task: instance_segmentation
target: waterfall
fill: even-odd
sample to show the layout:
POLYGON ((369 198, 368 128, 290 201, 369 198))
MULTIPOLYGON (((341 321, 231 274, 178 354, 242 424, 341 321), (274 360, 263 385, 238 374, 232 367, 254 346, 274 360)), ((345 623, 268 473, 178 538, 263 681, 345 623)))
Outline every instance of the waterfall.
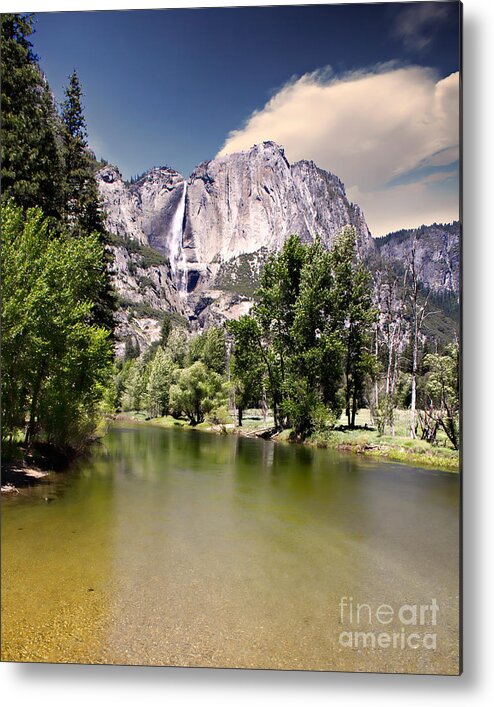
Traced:
POLYGON ((183 242, 183 230, 186 199, 187 182, 184 181, 180 201, 177 207, 172 220, 169 245, 169 254, 170 262, 173 278, 180 294, 185 296, 187 293, 187 266, 183 242))

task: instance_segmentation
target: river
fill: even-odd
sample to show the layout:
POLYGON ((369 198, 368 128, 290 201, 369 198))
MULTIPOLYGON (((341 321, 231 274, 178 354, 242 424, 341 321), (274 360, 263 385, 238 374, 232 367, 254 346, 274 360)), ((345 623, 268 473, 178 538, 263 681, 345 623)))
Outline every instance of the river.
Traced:
POLYGON ((3 500, 2 529, 2 660, 401 672, 458 673, 459 617, 459 479, 456 475, 361 458, 355 455, 235 436, 141 425, 114 425, 91 455, 67 473, 51 475, 44 484, 3 500), (367 633, 365 645, 353 642, 356 629, 367 633), (417 619, 420 606, 439 607, 422 615, 422 624, 417 619))

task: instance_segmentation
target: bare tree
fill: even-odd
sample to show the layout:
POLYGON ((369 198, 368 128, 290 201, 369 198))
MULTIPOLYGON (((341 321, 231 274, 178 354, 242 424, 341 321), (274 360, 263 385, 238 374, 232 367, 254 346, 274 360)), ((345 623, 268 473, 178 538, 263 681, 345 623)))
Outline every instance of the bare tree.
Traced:
POLYGON ((405 258, 404 290, 408 305, 411 319, 412 370, 410 416, 410 435, 414 440, 417 435, 417 380, 419 357, 419 347, 425 318, 437 312, 427 312, 429 292, 424 297, 420 297, 421 290, 422 270, 417 253, 417 237, 415 234, 410 249, 405 258))
POLYGON ((376 421, 379 417, 379 423, 384 433, 385 426, 389 425, 391 435, 395 434, 394 423, 394 411, 396 404, 396 390, 400 367, 400 358, 405 345, 407 330, 407 325, 405 315, 405 307, 400 286, 400 277, 389 264, 383 264, 382 268, 376 270, 374 276, 375 300, 379 315, 374 334, 375 338, 375 354, 382 362, 381 392, 379 388, 379 382, 376 375, 374 386, 374 408, 376 421))

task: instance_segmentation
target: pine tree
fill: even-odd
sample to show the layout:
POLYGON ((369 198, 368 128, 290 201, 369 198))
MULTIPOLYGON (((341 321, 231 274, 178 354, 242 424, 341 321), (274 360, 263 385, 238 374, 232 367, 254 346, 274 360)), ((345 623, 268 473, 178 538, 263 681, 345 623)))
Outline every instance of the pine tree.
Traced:
POLYGON ((1 14, 1 91, 2 125, 1 156, 2 199, 13 197, 22 208, 41 207, 45 215, 61 219, 63 209, 64 173, 58 137, 59 120, 49 87, 39 67, 29 38, 34 33, 31 15, 1 14))
POLYGON ((93 168, 93 164, 87 141, 87 130, 82 103, 82 91, 77 73, 74 71, 69 78, 69 84, 65 91, 65 100, 62 106, 63 136, 66 177, 66 208, 69 225, 73 233, 77 235, 93 232, 97 232, 101 241, 106 241, 106 235, 93 168))
MULTIPOLYGON (((69 79, 69 84, 65 91, 65 99, 62 109, 64 156, 66 175, 65 208, 68 225, 73 236, 79 237, 96 232, 99 241, 103 246, 108 246, 108 235, 105 228, 94 171, 92 155, 88 148, 86 123, 82 103, 82 91, 77 73, 74 70, 69 79)), ((94 321, 112 331, 114 327, 114 312, 116 308, 115 297, 111 286, 109 271, 111 264, 110 253, 106 247, 102 268, 106 271, 101 287, 95 294, 94 321)))

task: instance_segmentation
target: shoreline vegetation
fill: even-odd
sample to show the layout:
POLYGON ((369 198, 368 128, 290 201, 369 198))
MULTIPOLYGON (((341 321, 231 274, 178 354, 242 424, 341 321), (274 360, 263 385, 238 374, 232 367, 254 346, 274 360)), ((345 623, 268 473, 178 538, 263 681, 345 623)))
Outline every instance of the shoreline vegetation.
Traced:
POLYGON ((1 475, 1 494, 18 494, 21 489, 32 487, 47 483, 52 474, 69 471, 71 466, 75 461, 90 455, 92 446, 105 434, 106 423, 102 419, 97 428, 96 433, 86 440, 85 445, 78 448, 62 447, 47 443, 37 442, 28 445, 15 441, 2 450, 1 475))
MULTIPOLYGON (((104 437, 110 424, 128 422, 156 426, 166 429, 182 429, 222 435, 233 434, 249 438, 259 438, 281 443, 300 444, 339 452, 356 454, 373 459, 457 474, 459 470, 459 452, 444 446, 433 447, 423 440, 412 440, 407 434, 407 422, 410 411, 397 411, 396 436, 380 435, 373 426, 370 411, 365 409, 358 411, 355 430, 345 427, 343 415, 338 426, 322 434, 315 434, 305 439, 297 439, 290 428, 276 432, 273 423, 273 416, 268 414, 265 421, 261 410, 253 409, 244 411, 242 427, 238 426, 232 416, 226 421, 219 424, 208 420, 193 427, 184 418, 175 418, 170 415, 152 418, 146 411, 135 411, 119 412, 101 419, 96 435, 90 440, 93 444, 104 437)), ((1 494, 17 495, 21 489, 45 483, 52 472, 68 471, 73 461, 90 452, 91 444, 80 452, 69 455, 47 445, 40 445, 28 452, 19 446, 15 454, 2 463, 1 478, 1 494)))
POLYGON ((419 466, 427 469, 459 474, 459 452, 444 446, 433 447, 423 440, 412 440, 406 433, 406 422, 410 411, 399 411, 398 417, 400 421, 397 425, 397 434, 393 437, 387 435, 379 436, 377 430, 372 426, 369 410, 364 409, 359 411, 357 418, 357 427, 353 429, 345 428, 343 416, 341 425, 323 435, 317 434, 303 440, 294 438, 293 430, 287 429, 280 432, 275 432, 271 416, 264 422, 261 411, 249 410, 244 413, 242 428, 235 424, 233 418, 225 424, 217 424, 207 421, 192 427, 183 419, 176 419, 169 415, 161 417, 152 418, 144 411, 129 411, 116 414, 112 420, 118 423, 127 422, 158 426, 166 429, 179 428, 217 434, 234 434, 250 438, 260 438, 284 443, 299 444, 346 453, 352 453, 388 462, 397 462, 412 466, 419 466))

